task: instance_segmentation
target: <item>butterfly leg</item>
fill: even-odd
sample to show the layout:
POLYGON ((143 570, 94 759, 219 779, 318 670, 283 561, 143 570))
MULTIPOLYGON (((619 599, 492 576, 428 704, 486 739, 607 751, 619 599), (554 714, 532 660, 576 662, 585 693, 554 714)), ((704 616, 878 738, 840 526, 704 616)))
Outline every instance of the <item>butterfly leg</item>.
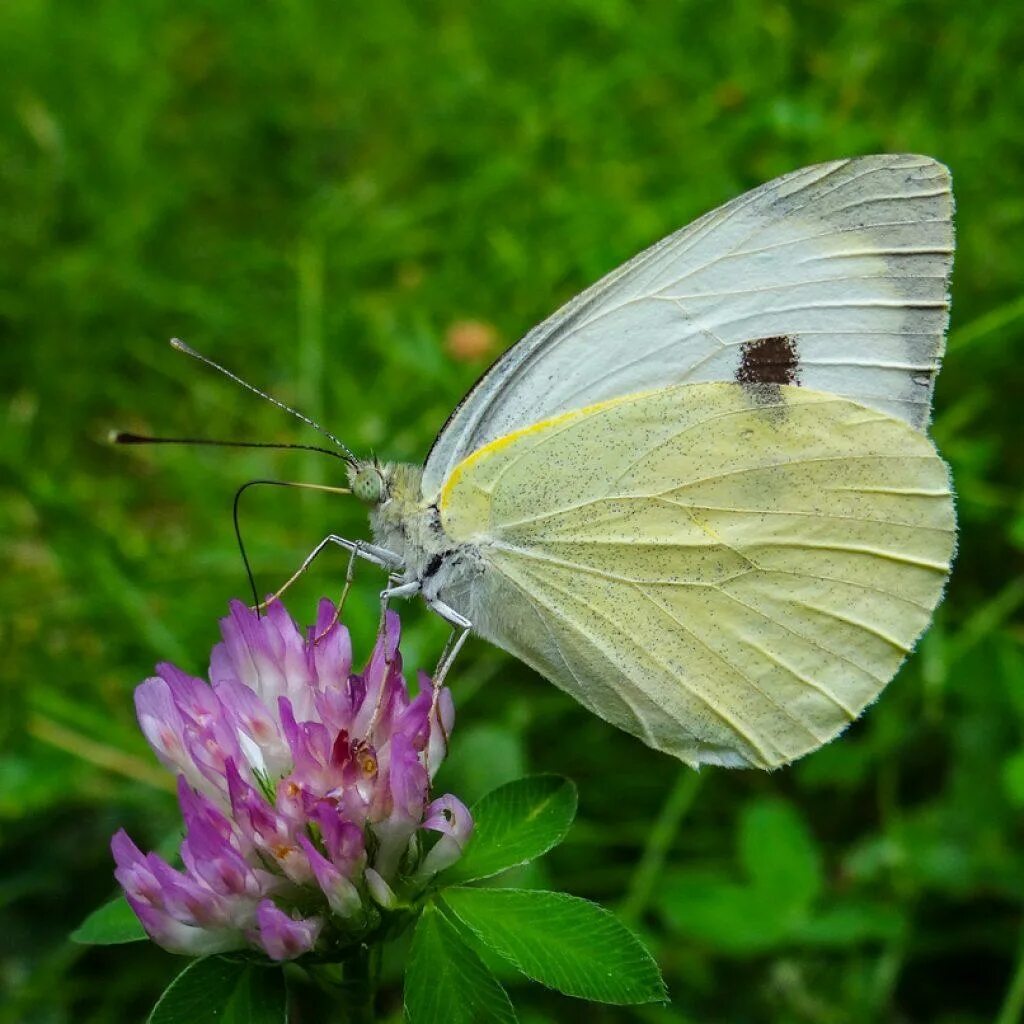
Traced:
POLYGON ((314 644, 318 643, 340 620, 354 577, 356 558, 363 554, 364 548, 371 546, 362 541, 357 541, 352 544, 348 561, 343 589, 335 607, 335 611, 330 622, 314 639, 314 644))
POLYGON ((275 592, 256 607, 257 612, 263 610, 271 603, 276 600, 303 575, 312 563, 328 545, 340 546, 351 553, 353 559, 357 557, 383 568, 390 570, 401 568, 402 559, 395 553, 363 541, 352 541, 333 534, 327 536, 316 545, 289 579, 275 592))
POLYGON ((431 706, 428 721, 436 722, 439 728, 445 754, 447 753, 448 737, 438 710, 438 700, 447 674, 468 637, 472 627, 472 622, 449 606, 435 598, 428 603, 430 608, 453 627, 443 650, 433 677, 433 689, 431 706))
POLYGON ((441 601, 435 599, 428 603, 432 610, 453 627, 446 644, 434 675, 435 689, 439 689, 443 684, 444 679, 465 642, 472 628, 472 622, 441 601))
POLYGON ((384 628, 384 619, 392 598, 404 598, 413 596, 420 591, 420 581, 415 581, 403 583, 400 575, 392 573, 389 577, 389 586, 380 592, 380 630, 384 628))
MULTIPOLYGON (((389 577, 389 586, 380 592, 380 617, 378 629, 378 636, 383 638, 385 634, 386 615, 391 598, 403 598, 412 596, 419 592, 421 585, 418 580, 402 583, 402 576, 393 573, 389 577)), ((367 736, 372 735, 382 709, 382 702, 386 687, 381 686, 378 695, 377 702, 367 728, 367 736)), ((389 671, 390 663, 385 642, 382 638, 380 642, 385 643, 385 672, 389 671)))
POLYGON ((378 633, 383 635, 386 613, 392 598, 403 598, 410 597, 419 592, 421 585, 418 580, 402 583, 402 576, 393 573, 389 577, 389 586, 380 592, 380 616, 378 633))

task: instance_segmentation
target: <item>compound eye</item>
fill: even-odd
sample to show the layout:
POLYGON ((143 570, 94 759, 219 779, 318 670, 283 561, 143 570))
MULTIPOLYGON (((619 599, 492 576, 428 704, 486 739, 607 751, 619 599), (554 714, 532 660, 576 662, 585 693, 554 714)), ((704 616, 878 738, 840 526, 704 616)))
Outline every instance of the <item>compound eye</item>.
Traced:
POLYGON ((372 505, 380 504, 383 498, 384 490, 383 480, 377 469, 372 465, 365 464, 358 467, 351 479, 352 493, 362 502, 372 505))

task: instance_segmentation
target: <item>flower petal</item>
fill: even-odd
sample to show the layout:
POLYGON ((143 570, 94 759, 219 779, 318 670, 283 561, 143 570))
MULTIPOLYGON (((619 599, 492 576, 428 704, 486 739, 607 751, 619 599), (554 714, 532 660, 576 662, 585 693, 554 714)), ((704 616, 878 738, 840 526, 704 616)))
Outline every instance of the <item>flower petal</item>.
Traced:
POLYGON ((329 689, 340 689, 344 687, 351 672, 352 660, 351 640, 348 630, 336 619, 336 605, 326 598, 319 601, 318 612, 311 642, 307 643, 307 653, 311 662, 310 669, 317 681, 318 688, 322 691, 329 689))
POLYGON ((300 835, 297 840, 308 859, 310 867, 318 885, 325 895, 332 910, 341 917, 350 918, 356 915, 361 908, 362 903, 358 888, 334 864, 320 853, 306 836, 300 835))
POLYGON ((294 919, 276 906, 270 899, 261 901, 257 909, 257 941, 272 959, 282 961, 293 959, 312 949, 323 923, 319 918, 294 919))
POLYGON ((162 764, 171 771, 184 773, 194 779, 200 776, 188 750, 185 735, 185 722, 175 702, 169 684, 161 677, 151 677, 137 686, 134 695, 137 718, 142 732, 162 764))
POLYGON ((204 956, 244 948, 246 944, 244 935, 240 931, 193 926, 182 923, 165 912, 130 897, 125 896, 151 939, 169 952, 192 956, 204 956))
POLYGON ((454 725, 455 716, 453 700, 449 688, 442 688, 439 692, 435 711, 431 718, 426 760, 429 776, 431 781, 448 753, 448 744, 454 725))
POLYGON ((468 808, 450 793, 430 803, 422 828, 441 833, 441 837, 428 852, 417 873, 418 880, 425 880, 456 862, 461 856, 466 844, 472 836, 474 823, 468 808))
POLYGON ((393 909, 398 903, 395 893, 377 871, 372 868, 367 868, 365 872, 367 887, 373 899, 384 909, 393 909))

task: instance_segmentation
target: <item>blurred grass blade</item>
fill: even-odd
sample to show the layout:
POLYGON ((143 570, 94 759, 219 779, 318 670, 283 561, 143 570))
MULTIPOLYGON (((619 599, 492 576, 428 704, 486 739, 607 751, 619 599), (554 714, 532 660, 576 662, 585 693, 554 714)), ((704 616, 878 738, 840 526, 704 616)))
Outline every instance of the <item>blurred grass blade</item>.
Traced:
POLYGON ((176 791, 174 780, 171 775, 133 755, 69 729, 43 715, 35 714, 30 717, 27 731, 36 738, 52 745, 97 766, 131 779, 171 793, 176 791))
POLYGON ((692 805, 702 782, 702 776, 688 766, 684 766, 679 770, 676 780, 663 805, 657 819, 649 830, 642 856, 630 879, 628 891, 620 909, 620 915, 628 924, 638 921, 646 908, 663 869, 665 860, 683 819, 692 805))
POLYGON ((973 611, 950 641, 947 657, 947 671, 971 650, 1011 619, 1018 609, 1024 602, 1024 576, 1019 576, 1010 580, 1005 587, 991 598, 983 603, 973 611))
POLYGON ((951 332, 948 341, 947 350, 949 354, 957 354, 974 343, 1009 326, 1024 316, 1024 295, 991 310, 962 327, 951 332))

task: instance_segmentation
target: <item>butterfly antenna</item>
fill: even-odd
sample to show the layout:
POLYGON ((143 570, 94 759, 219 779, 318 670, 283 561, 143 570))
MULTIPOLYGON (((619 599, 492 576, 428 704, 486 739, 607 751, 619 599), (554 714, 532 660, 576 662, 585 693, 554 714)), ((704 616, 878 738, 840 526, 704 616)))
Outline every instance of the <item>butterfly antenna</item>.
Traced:
POLYGON ((240 503, 242 495, 252 486, 270 486, 307 489, 347 494, 352 492, 347 488, 340 488, 294 481, 285 481, 270 479, 255 479, 242 484, 236 491, 233 502, 233 524, 237 543, 249 584, 257 617, 260 617, 260 601, 253 571, 243 539, 240 521, 240 503))
POLYGON ((351 465, 356 465, 358 461, 350 449, 338 438, 310 418, 256 387, 250 384, 228 369, 200 353, 179 339, 173 337, 170 342, 172 347, 219 372, 239 385, 307 424, 334 443, 343 453, 342 458, 351 465))
POLYGON ((149 436, 113 430, 109 433, 108 440, 110 444, 131 445, 162 444, 242 448, 253 448, 279 450, 295 450, 310 451, 327 455, 333 458, 348 462, 348 457, 332 449, 307 444, 268 442, 252 442, 204 438, 149 436))

